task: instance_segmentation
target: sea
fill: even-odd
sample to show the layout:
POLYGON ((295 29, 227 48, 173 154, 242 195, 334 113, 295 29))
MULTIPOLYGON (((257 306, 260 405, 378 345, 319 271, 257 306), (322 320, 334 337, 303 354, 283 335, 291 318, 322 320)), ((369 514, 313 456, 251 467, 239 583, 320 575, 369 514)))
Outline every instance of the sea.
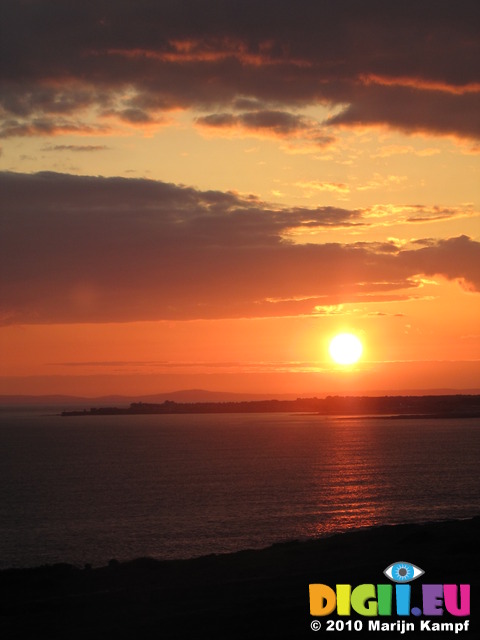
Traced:
POLYGON ((0 568, 36 566, 64 562, 79 565, 103 566, 113 559, 121 561, 137 558, 178 559, 264 547, 280 542, 314 538, 348 530, 392 524, 467 518, 480 514, 480 485, 478 478, 480 455, 480 419, 391 419, 387 417, 330 417, 308 414, 242 414, 95 416, 64 417, 43 409, 2 410, 0 417, 0 568))

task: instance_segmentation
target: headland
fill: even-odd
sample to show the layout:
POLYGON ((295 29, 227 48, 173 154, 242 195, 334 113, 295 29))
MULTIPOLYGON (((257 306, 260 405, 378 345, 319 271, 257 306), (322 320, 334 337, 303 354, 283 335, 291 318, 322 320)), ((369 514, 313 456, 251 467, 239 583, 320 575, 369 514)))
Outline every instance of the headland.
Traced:
POLYGON ((298 398, 294 400, 259 400, 235 402, 179 402, 167 400, 162 403, 133 402, 128 407, 101 407, 79 410, 62 411, 62 416, 132 415, 147 414, 198 414, 221 413, 310 413, 323 415, 352 416, 361 415, 403 417, 461 418, 480 417, 480 395, 433 395, 429 396, 329 396, 325 398, 298 398))

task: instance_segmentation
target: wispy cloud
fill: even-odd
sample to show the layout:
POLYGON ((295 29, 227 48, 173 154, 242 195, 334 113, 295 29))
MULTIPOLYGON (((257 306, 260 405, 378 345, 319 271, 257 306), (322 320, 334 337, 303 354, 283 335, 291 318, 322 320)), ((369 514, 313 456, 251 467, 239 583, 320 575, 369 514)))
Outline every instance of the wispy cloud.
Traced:
POLYGON ((42 147, 42 151, 53 152, 63 151, 72 152, 93 152, 109 150, 110 147, 103 145, 76 145, 71 144, 67 145, 46 145, 42 147))
POLYGON ((436 205, 431 206, 416 204, 378 204, 363 210, 362 213, 366 223, 376 226, 390 226, 395 224, 426 223, 464 218, 479 217, 480 213, 472 204, 463 204, 456 207, 444 207, 436 205))
POLYGON ((301 181, 294 184, 305 191, 307 198, 316 192, 332 192, 342 194, 346 194, 350 192, 350 187, 343 183, 324 182, 316 180, 312 180, 308 181, 301 181))

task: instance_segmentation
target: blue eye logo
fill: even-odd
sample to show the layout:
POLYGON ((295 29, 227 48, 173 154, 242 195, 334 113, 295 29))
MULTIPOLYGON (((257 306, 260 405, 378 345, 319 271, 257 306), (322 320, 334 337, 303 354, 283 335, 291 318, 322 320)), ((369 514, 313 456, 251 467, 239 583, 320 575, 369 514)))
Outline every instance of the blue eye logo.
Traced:
POLYGON ((391 580, 397 583, 407 583, 423 575, 425 572, 417 566, 407 562, 400 562, 400 561, 392 564, 384 570, 384 574, 391 580))

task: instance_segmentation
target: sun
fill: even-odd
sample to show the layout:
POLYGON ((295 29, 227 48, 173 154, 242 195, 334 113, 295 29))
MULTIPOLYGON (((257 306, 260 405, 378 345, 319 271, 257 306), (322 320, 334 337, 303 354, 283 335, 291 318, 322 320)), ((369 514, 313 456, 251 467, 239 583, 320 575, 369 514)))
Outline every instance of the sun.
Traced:
POLYGON ((350 333, 342 333, 337 335, 330 341, 329 348, 330 355, 335 362, 340 365, 350 365, 356 363, 360 358, 362 354, 363 348, 362 344, 358 337, 350 333))

